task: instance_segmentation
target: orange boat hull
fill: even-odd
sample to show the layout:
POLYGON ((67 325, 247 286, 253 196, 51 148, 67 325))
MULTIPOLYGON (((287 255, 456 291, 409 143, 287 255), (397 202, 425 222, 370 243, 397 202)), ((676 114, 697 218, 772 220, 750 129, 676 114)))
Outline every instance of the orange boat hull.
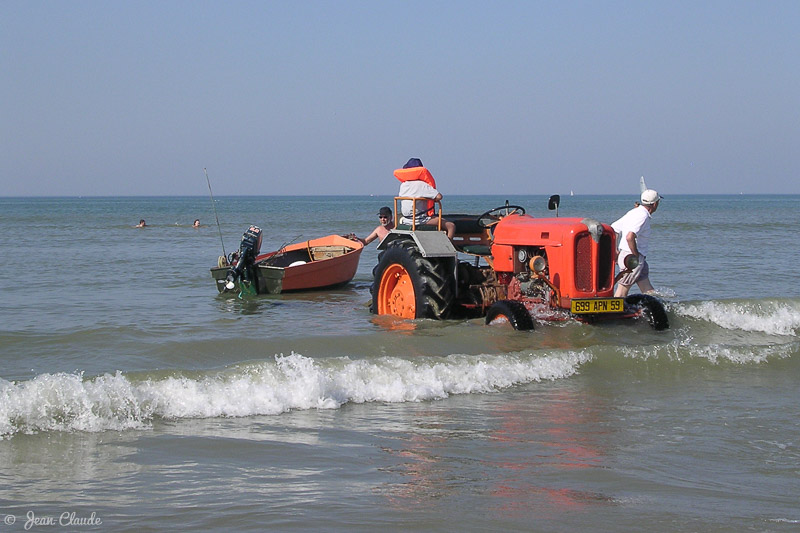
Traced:
MULTIPOLYGON (((337 235, 330 235, 324 237, 290 245, 276 251, 259 255, 256 259, 256 291, 260 294, 278 294, 282 292, 323 289, 348 283, 355 275, 363 246, 361 242, 337 235)), ((219 292, 225 292, 224 281, 229 267, 220 267, 210 269, 216 281, 219 292)), ((236 286, 231 292, 240 290, 236 286)))

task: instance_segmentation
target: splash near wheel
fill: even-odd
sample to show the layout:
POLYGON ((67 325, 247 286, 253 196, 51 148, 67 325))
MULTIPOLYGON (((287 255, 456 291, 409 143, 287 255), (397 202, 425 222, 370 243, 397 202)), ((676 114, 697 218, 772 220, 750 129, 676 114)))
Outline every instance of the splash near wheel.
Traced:
POLYGON ((409 319, 421 318, 444 319, 449 318, 454 304, 453 289, 454 278, 447 266, 446 260, 423 257, 412 240, 396 240, 389 244, 385 251, 380 254, 378 263, 373 270, 372 301, 371 312, 381 315, 392 315, 409 319))
POLYGON ((658 299, 650 295, 640 294, 634 294, 626 297, 625 303, 630 306, 638 307, 641 311, 642 316, 646 319, 653 329, 659 331, 669 329, 669 321, 666 310, 662 302, 658 299))
POLYGON ((491 305, 487 311, 486 320, 486 325, 493 325, 508 324, 516 330, 525 331, 534 329, 533 319, 528 311, 522 303, 512 300, 499 300, 491 305))

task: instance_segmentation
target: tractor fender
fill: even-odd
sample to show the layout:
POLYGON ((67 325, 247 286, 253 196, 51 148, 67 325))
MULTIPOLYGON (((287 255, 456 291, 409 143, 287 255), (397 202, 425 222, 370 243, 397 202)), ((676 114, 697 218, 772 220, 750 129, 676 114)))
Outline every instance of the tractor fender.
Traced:
POLYGON ((423 257, 449 257, 456 258, 458 253, 455 247, 445 233, 438 231, 418 231, 400 230, 394 229, 379 243, 377 250, 385 250, 390 243, 398 239, 412 239, 423 257))

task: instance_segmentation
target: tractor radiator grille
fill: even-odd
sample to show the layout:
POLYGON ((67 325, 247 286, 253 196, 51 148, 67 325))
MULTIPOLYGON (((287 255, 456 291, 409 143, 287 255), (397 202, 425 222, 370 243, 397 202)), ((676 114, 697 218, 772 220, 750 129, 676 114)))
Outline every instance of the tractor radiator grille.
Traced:
POLYGON ((587 233, 581 233, 576 236, 575 243, 575 283, 577 291, 592 292, 608 290, 613 286, 614 264, 614 259, 612 241, 612 237, 609 233, 601 235, 599 243, 594 247, 592 237, 587 233))
POLYGON ((598 290, 608 290, 613 287, 614 267, 614 252, 612 244, 612 235, 604 233, 600 239, 598 251, 598 290))
POLYGON ((587 233, 582 233, 576 236, 575 243, 575 281, 576 287, 579 291, 588 292, 592 292, 593 288, 592 283, 592 241, 591 236, 587 233))

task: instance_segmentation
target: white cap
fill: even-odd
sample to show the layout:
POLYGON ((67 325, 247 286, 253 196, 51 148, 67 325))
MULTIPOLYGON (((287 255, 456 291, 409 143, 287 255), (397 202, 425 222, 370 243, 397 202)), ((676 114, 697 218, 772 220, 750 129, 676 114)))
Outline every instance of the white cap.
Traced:
POLYGON ((659 201, 663 197, 658 194, 656 190, 650 189, 645 189, 641 194, 641 205, 652 205, 659 201))

